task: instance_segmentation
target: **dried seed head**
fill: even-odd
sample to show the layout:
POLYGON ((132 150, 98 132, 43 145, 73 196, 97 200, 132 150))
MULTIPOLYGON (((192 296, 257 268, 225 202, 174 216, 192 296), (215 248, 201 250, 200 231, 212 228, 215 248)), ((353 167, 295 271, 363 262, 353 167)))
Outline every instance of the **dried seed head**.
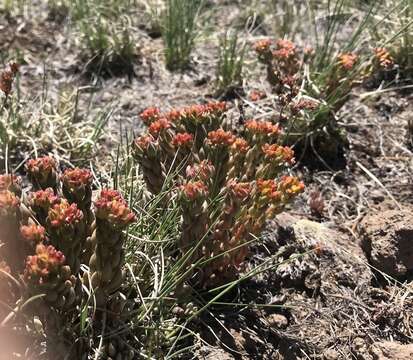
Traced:
POLYGON ((186 169, 186 174, 187 178, 192 179, 198 179, 206 182, 207 181, 212 177, 215 170, 215 168, 210 161, 206 160, 202 160, 200 163, 196 163, 192 165, 188 165, 186 169))

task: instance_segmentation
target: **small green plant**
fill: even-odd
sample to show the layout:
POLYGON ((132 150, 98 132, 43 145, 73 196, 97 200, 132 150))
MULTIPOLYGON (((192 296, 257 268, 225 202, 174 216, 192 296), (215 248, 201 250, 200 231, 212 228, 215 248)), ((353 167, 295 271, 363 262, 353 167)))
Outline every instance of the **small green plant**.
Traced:
POLYGON ((216 89, 218 94, 227 94, 232 92, 241 86, 242 82, 242 73, 243 69, 246 44, 240 42, 238 33, 226 32, 224 36, 220 41, 219 56, 217 67, 216 89))
POLYGON ((165 47, 165 58, 167 68, 171 70, 181 70, 187 67, 190 62, 190 56, 193 50, 196 37, 197 37, 197 22, 204 0, 166 0, 166 7, 164 11, 161 15, 161 29, 165 47))
POLYGON ((394 60, 396 68, 403 78, 413 76, 413 22, 412 18, 413 12, 413 2, 410 0, 388 0, 380 2, 379 9, 374 20, 369 28, 373 42, 379 47, 386 47, 394 60))
POLYGON ((74 23, 80 35, 81 42, 88 55, 88 68, 99 73, 101 72, 115 75, 120 72, 131 72, 134 60, 137 54, 137 48, 131 33, 129 12, 130 0, 124 0, 116 1, 112 0, 76 0, 67 2, 68 8, 74 23))
POLYGON ((18 66, 12 63, 11 68, 3 71, 0 75, 0 169, 7 169, 7 164, 11 161, 16 164, 20 162, 22 156, 29 156, 33 153, 37 153, 41 149, 45 151, 54 151, 58 149, 60 155, 68 161, 79 164, 88 163, 93 156, 94 148, 97 142, 101 139, 105 125, 112 113, 112 109, 108 109, 95 113, 78 110, 78 102, 81 95, 80 91, 67 90, 61 92, 57 103, 52 103, 47 97, 47 91, 45 87, 42 98, 33 100, 25 98, 20 93, 18 82, 18 66))

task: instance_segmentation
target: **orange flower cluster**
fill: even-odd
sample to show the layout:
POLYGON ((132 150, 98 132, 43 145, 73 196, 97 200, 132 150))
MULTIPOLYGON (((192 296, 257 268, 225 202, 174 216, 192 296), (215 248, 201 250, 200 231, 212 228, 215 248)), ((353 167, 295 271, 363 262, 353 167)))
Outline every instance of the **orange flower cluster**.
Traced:
POLYGON ((160 118, 160 109, 156 107, 151 107, 146 109, 139 115, 141 119, 145 124, 149 126, 152 123, 160 118))
POLYGON ((246 154, 249 149, 250 148, 248 143, 245 139, 237 137, 233 143, 231 147, 231 150, 235 153, 237 153, 246 154))
POLYGON ((382 48, 375 48, 374 50, 375 56, 377 60, 380 67, 387 70, 392 69, 394 66, 394 60, 389 51, 385 48, 380 47, 382 48))
POLYGON ((157 138, 161 133, 162 132, 170 128, 171 127, 171 123, 167 118, 163 117, 161 118, 160 118, 151 123, 148 129, 149 133, 154 137, 157 138))
POLYGON ((229 147, 230 146, 234 143, 236 138, 235 137, 232 133, 231 131, 226 131, 222 129, 217 129, 219 130, 209 132, 208 135, 207 140, 207 144, 210 146, 225 146, 229 147))
POLYGON ((118 191, 109 189, 103 189, 100 194, 100 197, 95 201, 96 215, 97 218, 106 221, 114 227, 117 228, 123 228, 135 222, 136 218, 133 212, 129 208, 126 202, 118 191))
POLYGON ((266 135, 277 135, 280 131, 280 127, 276 124, 272 124, 271 122, 267 121, 248 120, 245 124, 246 129, 253 134, 266 135))
POLYGON ((262 179, 258 179, 256 183, 257 184, 257 188, 261 197, 262 197, 265 202, 277 202, 281 200, 281 195, 282 195, 278 188, 278 185, 276 181, 272 179, 266 180, 262 179))
POLYGON ((44 284, 48 276, 55 274, 59 269, 65 262, 65 257, 62 252, 56 250, 52 245, 46 246, 42 244, 38 244, 36 247, 36 255, 30 256, 27 257, 25 270, 24 275, 25 280, 29 282, 37 282, 40 284, 44 284))
POLYGON ((286 146, 282 146, 275 144, 271 145, 269 144, 265 144, 262 146, 262 150, 264 153, 269 159, 274 161, 278 163, 286 163, 290 165, 294 164, 295 163, 294 152, 290 147, 286 146))
POLYGON ((349 71, 353 69, 355 65, 358 60, 358 55, 353 53, 343 53, 338 56, 338 65, 344 69, 345 70, 349 71))
POLYGON ((75 203, 69 204, 67 200, 63 199, 59 203, 52 206, 49 211, 48 216, 48 220, 51 226, 55 228, 58 228, 70 225, 74 225, 78 223, 83 219, 83 215, 82 211, 78 209, 77 205, 75 203))
POLYGON ((0 191, 0 217, 13 216, 14 216, 18 208, 19 208, 20 202, 19 198, 17 197, 11 192, 7 190, 2 190, 4 191, 0 191))
POLYGON ((276 41, 276 48, 277 49, 272 52, 273 56, 274 57, 284 61, 295 57, 296 55, 296 47, 294 43, 288 40, 284 39, 280 39, 276 41))
POLYGON ((151 135, 150 134, 146 134, 138 137, 134 140, 134 144, 135 148, 141 150, 139 151, 147 150, 150 146, 155 144, 156 142, 155 138, 151 135))
POLYGON ((69 169, 65 170, 65 171, 61 177, 63 184, 72 191, 76 191, 78 189, 86 187, 91 185, 92 181, 92 173, 86 169, 75 168, 73 169, 69 169))
POLYGON ((192 134, 185 132, 183 133, 177 133, 172 140, 172 144, 176 147, 183 148, 191 148, 193 143, 194 138, 192 134))
POLYGON ((298 178, 291 176, 283 176, 280 181, 279 186, 279 190, 285 195, 289 197, 291 197, 295 196, 304 191, 305 186, 303 182, 298 180, 298 178))
POLYGON ((201 181, 190 181, 180 187, 181 193, 187 201, 194 201, 196 200, 205 198, 208 194, 208 189, 206 185, 201 181))
POLYGON ((32 245, 34 244, 35 245, 41 243, 45 240, 46 236, 45 237, 46 232, 45 228, 42 226, 34 224, 30 224, 32 225, 23 225, 20 227, 20 231, 22 236, 26 241, 32 245))
POLYGON ((195 119, 199 122, 203 122, 209 118, 214 117, 221 116, 227 109, 227 104, 224 102, 210 102, 206 104, 200 104, 194 105, 180 109, 174 109, 163 115, 168 119, 173 122, 177 122, 183 119, 195 119))
POLYGON ((253 46, 255 51, 260 55, 265 53, 269 51, 272 44, 272 41, 269 39, 264 39, 257 41, 253 46))
POLYGON ((26 171, 30 174, 45 174, 45 175, 49 174, 54 170, 56 170, 57 166, 56 162, 55 161, 52 157, 46 156, 45 157, 41 157, 36 159, 29 159, 26 163, 26 171))

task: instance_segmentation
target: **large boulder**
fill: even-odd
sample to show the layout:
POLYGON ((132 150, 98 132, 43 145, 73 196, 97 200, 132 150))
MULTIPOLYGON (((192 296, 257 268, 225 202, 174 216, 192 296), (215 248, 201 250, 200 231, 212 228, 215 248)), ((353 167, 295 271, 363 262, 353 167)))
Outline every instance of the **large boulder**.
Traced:
POLYGON ((386 209, 380 208, 365 216, 361 224, 362 246, 372 266, 381 271, 393 277, 402 278, 409 272, 413 270, 413 207, 404 207, 401 209, 386 209))

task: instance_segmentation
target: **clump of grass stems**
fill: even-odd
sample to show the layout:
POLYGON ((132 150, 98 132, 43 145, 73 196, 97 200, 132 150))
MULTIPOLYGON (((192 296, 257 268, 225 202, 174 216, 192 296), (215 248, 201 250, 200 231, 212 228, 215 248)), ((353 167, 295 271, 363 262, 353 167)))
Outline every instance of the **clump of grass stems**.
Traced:
POLYGON ((231 93, 242 85, 242 75, 244 63, 244 59, 246 48, 246 43, 241 41, 240 41, 238 32, 227 31, 223 37, 219 40, 219 54, 217 68, 216 91, 218 95, 231 93))
POLYGON ((165 46, 165 55, 166 67, 170 70, 184 70, 190 63, 190 56, 193 50, 198 33, 197 22, 200 12, 203 6, 204 0, 166 0, 166 6, 164 11, 161 15, 161 31, 165 46))
POLYGON ((98 73, 107 73, 114 75, 120 72, 126 72, 131 73, 134 60, 137 54, 137 49, 131 31, 131 18, 129 14, 131 4, 131 0, 75 0, 67 3, 71 17, 79 33, 81 42, 89 57, 87 65, 92 70, 98 73))

